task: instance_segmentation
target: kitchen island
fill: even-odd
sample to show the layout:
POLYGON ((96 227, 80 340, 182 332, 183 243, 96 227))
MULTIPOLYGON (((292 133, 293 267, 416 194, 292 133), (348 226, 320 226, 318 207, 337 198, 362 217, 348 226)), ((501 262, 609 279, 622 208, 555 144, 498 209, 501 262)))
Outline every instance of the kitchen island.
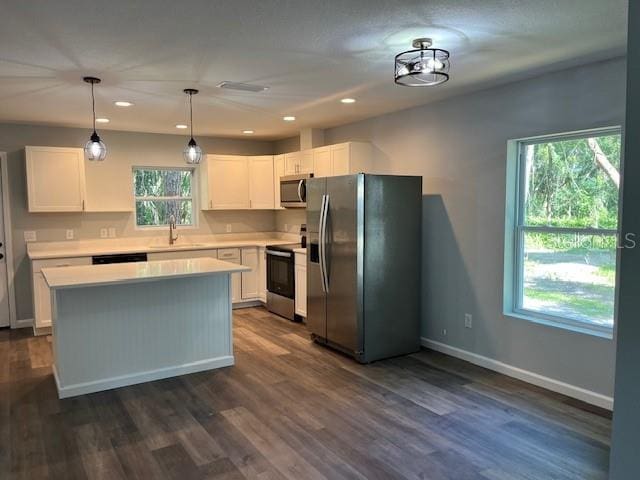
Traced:
POLYGON ((231 286, 231 274, 250 270, 241 265, 207 257, 119 264, 71 266, 63 268, 43 268, 42 273, 52 293, 52 338, 54 358, 54 373, 59 397, 63 398, 190 373, 233 365, 231 286))

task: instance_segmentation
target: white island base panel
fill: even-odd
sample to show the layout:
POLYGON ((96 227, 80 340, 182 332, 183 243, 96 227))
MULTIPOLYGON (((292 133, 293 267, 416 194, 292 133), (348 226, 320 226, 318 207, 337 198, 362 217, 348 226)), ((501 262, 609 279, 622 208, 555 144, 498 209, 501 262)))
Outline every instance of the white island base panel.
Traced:
POLYGON ((144 282, 54 289, 52 302, 53 320, 54 373, 59 396, 63 398, 191 373, 233 365, 231 293, 230 274, 220 274, 144 282))

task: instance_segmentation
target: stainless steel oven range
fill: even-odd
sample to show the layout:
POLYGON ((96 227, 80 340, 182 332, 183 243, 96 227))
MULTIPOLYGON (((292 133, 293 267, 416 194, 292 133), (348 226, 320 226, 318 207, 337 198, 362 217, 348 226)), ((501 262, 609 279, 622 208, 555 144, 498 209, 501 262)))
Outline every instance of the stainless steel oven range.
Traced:
POLYGON ((281 245, 271 245, 266 247, 267 281, 267 309, 272 312, 291 320, 295 320, 295 289, 294 266, 294 248, 301 248, 301 244, 283 244, 281 245))

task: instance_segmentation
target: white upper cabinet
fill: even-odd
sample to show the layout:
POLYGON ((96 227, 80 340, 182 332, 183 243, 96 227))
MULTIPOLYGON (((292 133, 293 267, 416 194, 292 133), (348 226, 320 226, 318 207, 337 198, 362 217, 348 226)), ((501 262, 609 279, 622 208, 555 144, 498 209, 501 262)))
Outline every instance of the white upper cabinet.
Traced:
POLYGON ((274 203, 275 209, 285 209, 281 206, 280 189, 280 178, 285 175, 286 168, 285 163, 285 155, 274 155, 274 193, 275 201, 274 203))
POLYGON ((348 143, 337 144, 314 149, 314 177, 324 177, 345 175, 363 172, 370 173, 372 166, 372 148, 370 144, 361 142, 346 142, 348 143))
POLYGON ((309 150, 301 151, 299 172, 300 174, 309 173, 313 173, 314 166, 313 161, 314 154, 313 153, 313 149, 309 150))
POLYGON ((215 210, 250 209, 249 181, 249 162, 247 157, 230 155, 207 155, 206 161, 201 164, 201 208, 215 210))
POLYGON ((284 155, 285 161, 285 175, 294 175, 299 173, 299 171, 301 160, 301 152, 292 152, 284 155))
POLYGON ((328 177, 332 175, 331 150, 329 146, 317 148, 313 150, 313 165, 314 163, 313 172, 315 177, 328 177))
POLYGON ((267 156, 256 156, 248 157, 249 161, 250 208, 255 209, 274 209, 275 203, 275 193, 273 177, 274 177, 274 160, 272 155, 267 156))
POLYGON ((28 212, 79 212, 84 210, 85 188, 84 156, 82 148, 41 147, 25 146, 28 204, 28 212))

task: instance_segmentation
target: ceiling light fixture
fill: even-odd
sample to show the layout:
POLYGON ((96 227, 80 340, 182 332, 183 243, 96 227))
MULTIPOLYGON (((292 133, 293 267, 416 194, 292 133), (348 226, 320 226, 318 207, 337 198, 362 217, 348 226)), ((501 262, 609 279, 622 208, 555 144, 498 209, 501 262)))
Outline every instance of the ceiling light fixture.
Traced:
POLYGON ((340 100, 341 103, 346 104, 352 104, 356 102, 356 100, 352 98, 344 98, 340 100))
POLYGON ((104 117, 100 118, 96 118, 96 123, 101 123, 105 124, 110 122, 111 121, 107 118, 104 117))
POLYGON ((106 145, 101 140, 96 131, 95 101, 94 90, 94 85, 101 82, 100 78, 92 77, 83 77, 84 82, 91 84, 92 113, 93 125, 93 132, 85 146, 84 149, 85 158, 90 161, 103 161, 106 157, 106 145))
POLYGON ((203 154, 201 147, 199 147, 193 137, 193 119, 192 96, 200 91, 196 89, 189 88, 182 91, 189 96, 190 121, 191 137, 183 153, 185 161, 189 164, 200 164, 203 154))
POLYGON ((284 116, 283 119, 284 121, 291 122, 296 120, 296 117, 294 116, 284 116))
POLYGON ((180 129, 187 129, 188 127, 188 125, 184 124, 177 124, 176 123, 175 128, 180 129))
POLYGON ((413 41, 412 46, 416 49, 403 52, 399 54, 395 57, 395 83, 404 86, 433 86, 446 82, 449 78, 449 52, 445 50, 434 48, 430 48, 433 41, 429 38, 418 38, 413 41))
POLYGON ((114 104, 119 107, 129 107, 135 105, 131 102, 127 101, 115 101, 114 104))
POLYGON ((248 134, 248 135, 256 133, 253 131, 255 130, 248 129, 247 130, 243 130, 242 133, 244 134, 248 134))

